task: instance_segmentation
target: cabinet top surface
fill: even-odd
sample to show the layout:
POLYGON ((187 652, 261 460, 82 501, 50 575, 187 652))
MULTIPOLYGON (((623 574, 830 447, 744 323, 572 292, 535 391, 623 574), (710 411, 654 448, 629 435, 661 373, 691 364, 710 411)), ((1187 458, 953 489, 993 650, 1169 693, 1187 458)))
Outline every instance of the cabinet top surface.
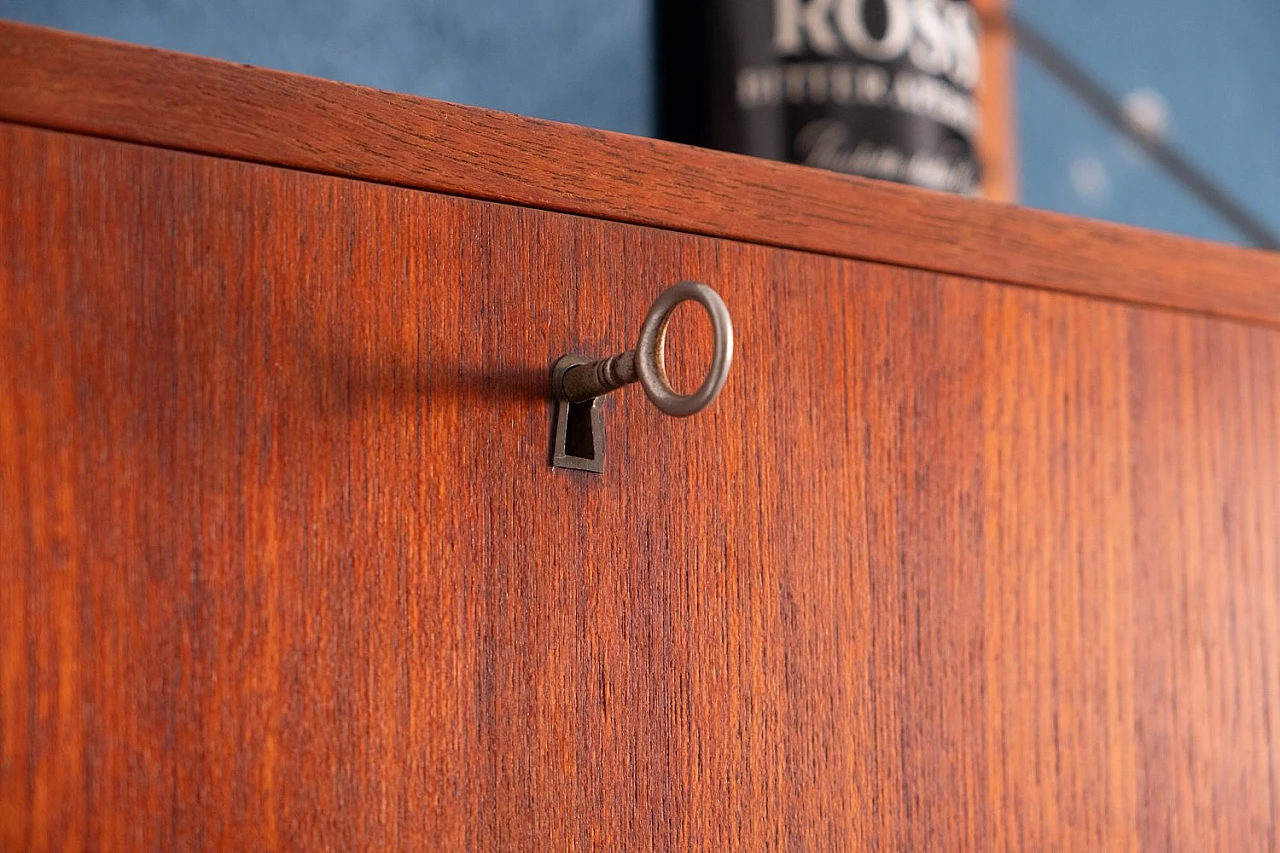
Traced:
POLYGON ((0 22, 0 120, 291 168, 713 236, 1271 324, 1280 324, 1280 255, 1017 207, 968 199, 802 167, 511 115, 9 22, 0 22))

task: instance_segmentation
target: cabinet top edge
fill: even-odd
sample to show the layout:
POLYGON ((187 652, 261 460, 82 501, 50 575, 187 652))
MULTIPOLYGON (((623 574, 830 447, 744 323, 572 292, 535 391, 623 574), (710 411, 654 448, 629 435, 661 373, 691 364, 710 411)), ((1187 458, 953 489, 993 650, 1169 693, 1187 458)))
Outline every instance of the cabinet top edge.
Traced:
POLYGON ((944 194, 803 167, 508 114, 0 20, 0 120, 370 181, 1001 282, 1205 313, 1273 325, 1280 324, 1280 255, 1125 226, 944 194))

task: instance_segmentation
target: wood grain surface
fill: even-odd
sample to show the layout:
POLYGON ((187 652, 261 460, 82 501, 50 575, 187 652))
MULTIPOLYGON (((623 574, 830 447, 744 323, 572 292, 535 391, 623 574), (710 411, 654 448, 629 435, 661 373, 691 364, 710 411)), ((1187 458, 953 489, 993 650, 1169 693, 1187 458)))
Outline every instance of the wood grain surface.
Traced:
POLYGON ((967 199, 817 170, 553 123, 0 21, 0 119, 16 122, 521 205, 1024 285, 1280 324, 1280 256, 1076 218, 967 199))
MULTIPOLYGON (((1275 850, 1280 793, 1280 333, 1249 325, 3 125, 0 132, 0 398, 0 850, 765 850, 1275 850), (738 355, 722 398, 693 419, 665 418, 633 387, 604 404, 609 447, 603 476, 549 469, 548 365, 565 350, 604 354, 632 340, 649 302, 667 282, 702 278, 721 290, 737 323, 738 355)), ((696 334, 674 346, 673 363, 695 361, 696 334)))

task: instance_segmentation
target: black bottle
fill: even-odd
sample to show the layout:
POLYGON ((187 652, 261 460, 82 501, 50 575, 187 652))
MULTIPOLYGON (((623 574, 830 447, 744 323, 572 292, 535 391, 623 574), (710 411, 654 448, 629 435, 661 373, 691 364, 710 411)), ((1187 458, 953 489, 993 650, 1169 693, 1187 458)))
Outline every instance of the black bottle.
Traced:
POLYGON ((978 84, 980 31, 977 13, 966 0, 656 0, 659 135, 670 140, 966 194, 976 194, 981 173, 974 145, 979 113, 973 93, 978 84))

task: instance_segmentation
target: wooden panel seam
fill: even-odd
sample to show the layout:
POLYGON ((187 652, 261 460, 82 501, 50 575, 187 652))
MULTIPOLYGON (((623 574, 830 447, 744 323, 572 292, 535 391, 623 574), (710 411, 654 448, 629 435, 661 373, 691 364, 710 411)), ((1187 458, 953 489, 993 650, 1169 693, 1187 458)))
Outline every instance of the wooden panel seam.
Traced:
MULTIPOLYGON (((682 229, 636 223, 605 217, 585 217, 675 233, 729 240, 739 243, 806 253, 811 255, 864 262, 902 269, 949 276, 974 283, 980 282, 1036 292, 1057 293, 1088 301, 1111 304, 1120 304, 1177 314, 1221 319, 1259 328, 1280 329, 1280 320, 1225 316, 1202 310, 1156 303, 1143 303, 1115 297, 1065 291, 1050 287, 946 272, 906 263, 892 263, 813 250, 795 249, 757 240, 722 238, 682 229)), ((586 216, 582 214, 571 213, 505 201, 495 201, 473 195, 453 193, 351 177, 325 171, 276 166, 260 161, 214 155, 69 131, 64 131, 18 122, 0 121, 0 127, 8 126, 68 135, 122 145, 129 145, 272 168, 281 168, 306 174, 432 193, 439 195, 486 202, 530 210, 542 210, 567 216, 586 216)))
POLYGON ((807 168, 549 122, 13 23, 0 23, 0 120, 393 185, 854 259, 1280 325, 1280 256, 1118 225, 978 201, 807 168))

